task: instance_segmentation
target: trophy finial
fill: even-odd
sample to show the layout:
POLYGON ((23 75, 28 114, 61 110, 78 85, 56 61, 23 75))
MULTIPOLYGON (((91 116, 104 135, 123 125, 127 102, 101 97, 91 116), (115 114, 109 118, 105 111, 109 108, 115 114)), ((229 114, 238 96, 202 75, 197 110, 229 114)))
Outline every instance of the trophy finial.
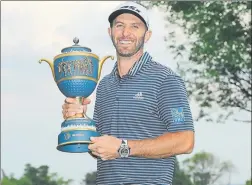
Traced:
POLYGON ((79 40, 76 36, 73 40, 73 41, 75 44, 76 46, 79 42, 79 40))

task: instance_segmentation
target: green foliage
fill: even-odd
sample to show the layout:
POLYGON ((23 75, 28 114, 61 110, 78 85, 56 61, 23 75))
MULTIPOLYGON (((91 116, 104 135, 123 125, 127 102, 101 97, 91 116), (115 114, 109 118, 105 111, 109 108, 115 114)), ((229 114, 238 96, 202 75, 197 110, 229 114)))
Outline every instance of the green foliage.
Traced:
MULTIPOLYGON (((187 176, 184 171, 181 169, 180 168, 179 163, 176 158, 175 164, 175 168, 174 175, 173 185, 193 185, 188 174, 187 176)), ((85 178, 82 182, 83 185, 95 185, 97 173, 95 170, 95 172, 91 172, 86 174, 85 178)))
POLYGON ((2 184, 0 185, 33 185, 29 179, 25 177, 20 178, 22 179, 17 179, 13 177, 4 177, 2 181, 2 184))
MULTIPOLYGON (((204 152, 201 152, 197 153, 193 156, 192 157, 185 160, 180 164, 176 158, 175 165, 174 176, 173 181, 173 185, 209 185, 213 184, 219 180, 225 175, 228 174, 228 175, 233 172, 235 168, 233 164, 231 162, 227 161, 220 161, 217 157, 210 153, 204 152)), ((95 185, 96 178, 97 174, 96 170, 95 172, 86 173, 85 178, 82 182, 83 185, 95 185)))
MULTIPOLYGON (((221 122, 226 120, 229 116, 233 115, 235 109, 251 113, 251 99, 252 95, 251 90, 251 18, 251 1, 229 2, 231 1, 192 1, 158 1, 144 2, 143 0, 142 4, 147 4, 151 7, 158 7, 168 13, 166 18, 169 25, 167 31, 170 31, 171 25, 175 25, 182 30, 187 37, 185 42, 179 43, 179 39, 180 35, 173 31, 168 33, 166 40, 169 46, 168 49, 174 53, 174 58, 178 60, 178 70, 185 80, 189 96, 195 99, 201 107, 201 110, 198 119, 204 118, 208 121, 213 121, 211 115, 206 114, 211 109, 215 110, 215 107, 221 107, 225 113, 220 113, 217 121, 221 122)), ((243 120, 249 122, 252 120, 243 120)))
POLYGON ((3 184, 1 185, 17 185, 17 183, 10 180, 6 177, 3 178, 1 183, 3 184))
POLYGON ((251 180, 247 180, 246 183, 246 185, 252 185, 252 181, 251 180))
POLYGON ((210 153, 204 152, 199 152, 201 153, 197 153, 193 156, 183 161, 183 165, 187 174, 189 174, 192 180, 194 185, 209 185, 213 184, 226 174, 232 173, 235 168, 234 165, 230 162, 226 161, 220 162, 217 157, 210 153))
POLYGON ((85 178, 82 182, 83 185, 95 185, 96 183, 97 172, 95 171, 93 172, 87 173, 85 176, 85 178))
POLYGON ((24 175, 19 179, 14 178, 12 174, 10 177, 6 176, 4 177, 1 185, 71 185, 69 184, 73 181, 71 180, 64 180, 63 178, 59 177, 58 177, 56 173, 49 174, 49 167, 45 165, 43 165, 37 168, 30 165, 31 164, 26 164, 24 172, 24 175))
POLYGON ((174 177, 173 181, 173 185, 193 185, 190 179, 190 176, 185 173, 185 171, 180 168, 179 163, 176 157, 175 166, 174 177))
MULTIPOLYGON (((180 164, 176 158, 175 164, 175 168, 173 181, 173 185, 207 185, 212 184, 215 182, 225 174, 227 173, 231 173, 234 167, 231 163, 226 161, 220 162, 213 154, 205 152, 200 152, 189 158, 185 160, 180 164)), ((61 177, 57 177, 57 173, 49 173, 49 166, 43 165, 37 168, 29 164, 28 163, 25 167, 23 176, 19 180, 12 175, 8 176, 4 173, 1 185, 70 185, 73 180, 65 180, 61 177)), ((95 171, 86 174, 84 180, 80 183, 83 185, 95 185, 96 183, 97 172, 95 171)), ((245 185, 251 185, 251 181, 247 181, 245 185)))

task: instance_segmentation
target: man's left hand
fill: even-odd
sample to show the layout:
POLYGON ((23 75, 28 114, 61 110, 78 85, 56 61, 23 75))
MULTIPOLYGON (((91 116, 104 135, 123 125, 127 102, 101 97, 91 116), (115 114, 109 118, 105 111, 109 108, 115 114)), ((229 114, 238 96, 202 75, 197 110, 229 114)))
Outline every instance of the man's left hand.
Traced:
POLYGON ((90 138, 91 142, 88 147, 91 151, 93 155, 94 155, 101 158, 103 160, 111 160, 116 158, 119 157, 118 152, 118 150, 121 144, 121 139, 116 138, 116 137, 105 135, 104 136, 96 137, 92 137, 90 138))

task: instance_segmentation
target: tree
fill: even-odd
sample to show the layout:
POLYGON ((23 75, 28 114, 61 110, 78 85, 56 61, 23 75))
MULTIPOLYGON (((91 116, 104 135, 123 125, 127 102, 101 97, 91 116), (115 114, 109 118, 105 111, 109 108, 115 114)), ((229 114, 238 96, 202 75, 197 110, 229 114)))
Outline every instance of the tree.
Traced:
MULTIPOLYGON (((187 176, 184 171, 180 168, 178 160, 176 158, 175 164, 174 177, 173 181, 173 185, 193 185, 188 174, 187 176)), ((82 182, 83 185, 95 185, 96 181, 97 173, 96 171, 88 173, 85 175, 85 179, 82 182)))
POLYGON ((71 185, 69 184, 73 181, 71 180, 64 180, 63 178, 59 177, 58 177, 56 173, 53 173, 49 174, 49 167, 45 165, 43 165, 37 168, 30 165, 31 164, 26 164, 23 176, 19 179, 14 178, 13 174, 12 176, 11 174, 10 177, 6 176, 4 177, 1 185, 71 185))
POLYGON ((82 182, 83 185, 95 185, 96 183, 97 171, 95 171, 93 172, 87 173, 85 176, 85 178, 82 182))
MULTIPOLYGON (((223 111, 219 113, 217 121, 222 122, 232 115, 234 110, 244 111, 251 114, 251 99, 252 95, 251 90, 251 18, 251 1, 241 1, 237 2, 225 1, 196 1, 192 2, 186 1, 154 1, 146 2, 142 1, 139 3, 151 7, 157 7, 163 10, 167 13, 166 19, 169 24, 168 31, 174 26, 182 30, 187 38, 185 42, 179 43, 179 39, 176 31, 170 31, 165 39, 168 43, 168 49, 174 53, 174 57, 178 62, 178 71, 184 79, 187 87, 189 97, 194 99, 198 103, 201 108, 198 119, 204 119, 207 121, 213 121, 212 116, 209 112, 210 109, 216 110, 216 107, 220 107, 223 111)), ((251 118, 248 120, 241 120, 245 122, 250 122, 251 118)))
POLYGON ((199 152, 201 153, 197 153, 193 156, 183 161, 183 165, 185 170, 187 174, 189 174, 191 178, 194 185, 209 185, 213 184, 222 178, 226 174, 230 175, 228 174, 232 173, 235 168, 233 164, 231 162, 225 161, 224 162, 220 162, 217 157, 210 153, 204 152, 199 152))
POLYGON ((184 170, 181 169, 178 161, 176 157, 175 166, 175 168, 173 181, 173 185, 193 185, 190 179, 190 176, 185 173, 184 170))
POLYGON ((247 180, 246 183, 246 185, 252 185, 252 181, 251 180, 247 180))
POLYGON ((9 177, 5 176, 2 180, 1 185, 33 185, 29 179, 25 177, 23 177, 19 179, 14 178, 12 175, 9 177))

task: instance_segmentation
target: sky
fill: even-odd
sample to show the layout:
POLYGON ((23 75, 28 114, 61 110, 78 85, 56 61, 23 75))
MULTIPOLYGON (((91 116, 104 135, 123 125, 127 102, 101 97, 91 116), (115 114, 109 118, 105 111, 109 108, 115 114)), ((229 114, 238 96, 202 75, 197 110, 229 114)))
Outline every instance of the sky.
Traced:
MULTIPOLYGON (((44 1, 24 2, 1 2, 1 166, 7 174, 13 173, 17 177, 21 177, 26 163, 30 163, 37 167, 41 165, 49 165, 51 172, 57 172, 61 177, 75 179, 77 185, 87 172, 96 170, 96 161, 87 154, 73 154, 56 151, 58 133, 60 133, 60 126, 63 121, 61 110, 65 97, 61 94, 53 80, 50 67, 47 63, 38 64, 38 60, 42 58, 52 59, 58 54, 62 48, 73 45, 73 38, 78 36, 80 45, 89 47, 96 54, 100 57, 107 55, 115 55, 115 51, 107 31, 109 25, 107 19, 112 10, 121 2, 117 1, 99 2, 100 1, 84 2, 48 2, 44 1)), ((201 151, 211 152, 221 160, 231 161, 236 167, 236 172, 231 175, 231 183, 242 184, 251 176, 251 125, 229 121, 225 124, 208 123, 202 122, 195 122, 196 140, 195 147, 192 154, 177 157, 181 161, 201 151)), ((178 40, 185 39, 184 34, 172 26, 165 28, 164 14, 157 9, 151 9, 150 14, 150 22, 153 33, 151 40, 146 45, 145 50, 149 51, 155 60, 175 70, 177 62, 173 60, 173 54, 168 51, 164 38, 168 29, 174 29, 179 35, 178 40)), ((108 59, 103 66, 101 78, 112 70, 115 61, 108 59)), ((95 90, 91 97, 92 102, 88 107, 88 115, 92 118, 95 98, 95 90)), ((198 107, 191 103, 192 112, 194 117, 197 113, 198 107)), ((241 119, 251 118, 248 113, 241 114, 241 119)), ((226 177, 222 183, 228 182, 226 177)))

